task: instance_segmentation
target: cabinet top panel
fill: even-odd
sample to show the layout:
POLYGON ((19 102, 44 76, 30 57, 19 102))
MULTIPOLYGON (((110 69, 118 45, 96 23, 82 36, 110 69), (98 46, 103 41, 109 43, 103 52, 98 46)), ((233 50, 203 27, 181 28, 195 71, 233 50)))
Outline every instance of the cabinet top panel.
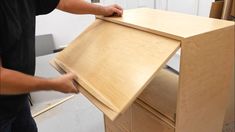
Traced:
POLYGON ((135 9, 125 10, 122 17, 107 17, 97 16, 97 18, 109 21, 131 27, 161 35, 175 39, 179 40, 208 32, 231 26, 234 26, 234 22, 229 21, 210 18, 204 17, 185 14, 173 12, 154 9, 144 8, 139 8, 135 9))

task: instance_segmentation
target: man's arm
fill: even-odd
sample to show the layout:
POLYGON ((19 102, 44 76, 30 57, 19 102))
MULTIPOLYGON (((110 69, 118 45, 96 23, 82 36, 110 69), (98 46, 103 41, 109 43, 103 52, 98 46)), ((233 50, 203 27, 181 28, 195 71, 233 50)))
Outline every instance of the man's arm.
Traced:
POLYGON ((69 74, 64 75, 58 78, 50 79, 40 78, 31 76, 15 71, 7 69, 2 67, 1 62, 1 56, 0 58, 0 95, 13 95, 26 93, 34 91, 45 90, 54 90, 65 93, 78 93, 78 89, 73 85, 73 80, 75 77, 75 75, 71 73, 69 74))
POLYGON ((57 8, 63 11, 76 14, 92 14, 97 15, 110 16, 114 15, 118 16, 122 16, 123 10, 120 6, 117 5, 103 6, 95 4, 89 3, 83 0, 60 0, 59 4, 58 4, 57 8))

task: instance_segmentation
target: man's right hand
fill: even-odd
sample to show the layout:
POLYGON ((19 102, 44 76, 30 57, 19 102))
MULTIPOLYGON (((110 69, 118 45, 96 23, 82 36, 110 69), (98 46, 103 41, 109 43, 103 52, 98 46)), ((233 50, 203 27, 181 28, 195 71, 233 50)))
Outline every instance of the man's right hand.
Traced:
POLYGON ((72 73, 68 73, 68 74, 63 75, 60 77, 53 79, 52 78, 53 85, 54 83, 53 89, 60 92, 67 93, 79 93, 79 92, 78 88, 74 85, 74 80, 76 77, 76 75, 72 73))
POLYGON ((15 95, 27 93, 35 91, 46 90, 53 90, 65 93, 77 93, 79 92, 78 88, 74 85, 74 82, 73 82, 76 77, 75 74, 71 73, 66 74, 59 77, 58 78, 50 79, 35 77, 28 75, 24 74, 20 72, 8 69, 5 68, 0 65, 0 95, 15 95))

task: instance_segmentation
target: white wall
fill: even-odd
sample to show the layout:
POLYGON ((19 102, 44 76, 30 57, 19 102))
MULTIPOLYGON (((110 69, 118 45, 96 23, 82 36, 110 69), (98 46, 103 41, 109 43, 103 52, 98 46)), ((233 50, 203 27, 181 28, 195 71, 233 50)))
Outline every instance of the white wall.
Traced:
POLYGON ((185 13, 195 15, 205 16, 209 16, 209 15, 211 4, 214 0, 100 0, 102 4, 106 4, 104 5, 116 3, 121 5, 124 9, 129 9, 133 8, 146 7, 159 9, 173 11, 185 13))
MULTIPOLYGON (((70 42, 77 36, 88 26, 96 19, 93 15, 77 15, 66 13, 63 12, 58 10, 54 10, 53 12, 47 15, 42 16, 38 16, 36 20, 36 35, 47 34, 53 34, 55 43, 57 48, 58 47, 67 44, 70 42)), ((142 7, 147 7, 180 12, 196 15, 204 16, 208 16, 209 14, 211 3, 214 0, 101 0, 101 3, 106 5, 115 3, 119 4, 125 8, 126 9, 142 7)))
POLYGON ((212 2, 216 1, 214 0, 199 0, 199 4, 198 15, 201 16, 205 16, 209 17, 210 10, 212 2))
POLYGON ((39 16, 37 16, 36 21, 36 35, 49 34, 53 34, 55 44, 57 48, 59 47, 67 44, 77 37, 80 33, 84 30, 95 20, 95 16, 91 15, 76 15, 63 12, 59 10, 54 10, 54 11, 47 15, 39 16))
POLYGON ((189 14, 195 15, 204 16, 208 17, 210 12, 211 4, 214 0, 156 0, 156 8, 159 9, 167 10, 172 11, 184 13, 189 14))

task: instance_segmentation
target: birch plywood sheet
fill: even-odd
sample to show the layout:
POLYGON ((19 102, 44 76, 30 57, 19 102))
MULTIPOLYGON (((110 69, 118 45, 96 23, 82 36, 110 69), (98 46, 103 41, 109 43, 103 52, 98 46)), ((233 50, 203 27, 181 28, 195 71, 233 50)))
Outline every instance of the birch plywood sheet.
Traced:
POLYGON ((139 30, 108 22, 100 20, 96 20, 91 26, 76 39, 64 50, 57 55, 54 60, 55 64, 66 72, 74 72, 77 76, 76 80, 82 87, 81 91, 87 97, 112 120, 113 120, 129 106, 143 90, 145 87, 152 79, 156 73, 177 50, 180 46, 180 42, 178 41, 159 36, 139 30))
POLYGON ((175 39, 179 40, 204 33, 223 28, 225 27, 234 25, 234 22, 226 21, 210 18, 196 16, 185 14, 173 12, 144 8, 139 8, 137 9, 125 10, 122 17, 107 17, 97 16, 97 18, 127 26, 139 29, 157 34, 175 39))

